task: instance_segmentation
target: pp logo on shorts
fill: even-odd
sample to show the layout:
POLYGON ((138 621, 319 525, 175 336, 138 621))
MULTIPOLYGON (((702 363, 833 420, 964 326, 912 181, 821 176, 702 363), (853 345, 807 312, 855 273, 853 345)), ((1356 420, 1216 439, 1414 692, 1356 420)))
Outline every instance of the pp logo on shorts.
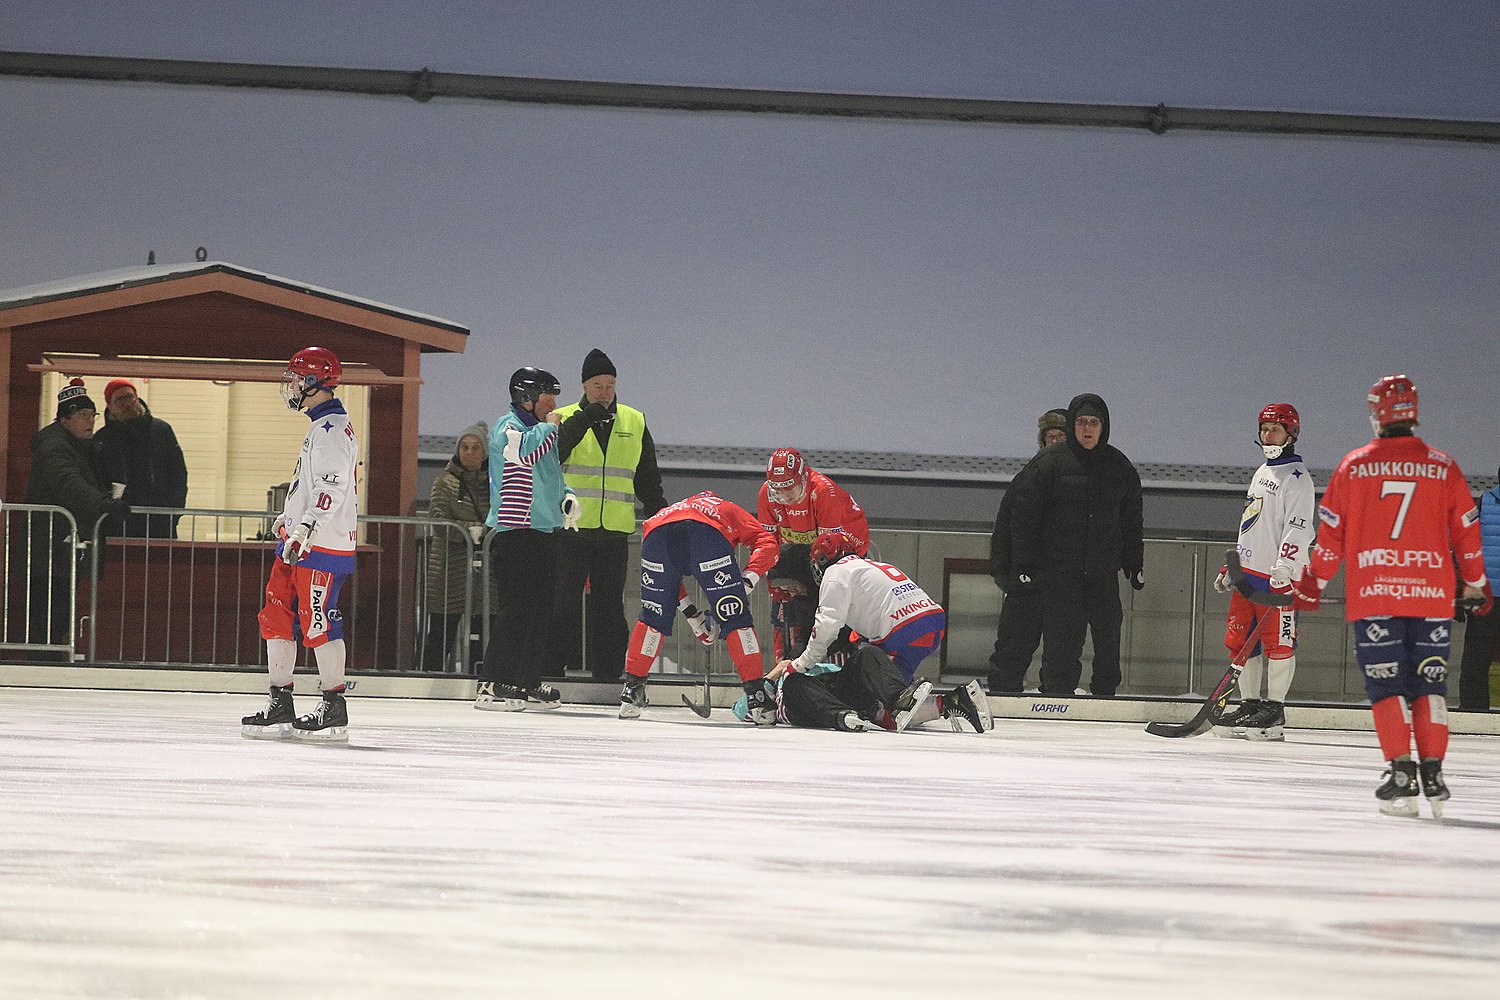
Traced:
POLYGON ((744 613, 744 602, 738 595, 725 595, 718 600, 715 605, 715 614, 722 621, 728 621, 744 613))
POLYGON ((1418 674, 1427 680, 1434 683, 1443 681, 1446 676, 1446 659, 1435 656, 1422 660, 1417 667, 1418 674))

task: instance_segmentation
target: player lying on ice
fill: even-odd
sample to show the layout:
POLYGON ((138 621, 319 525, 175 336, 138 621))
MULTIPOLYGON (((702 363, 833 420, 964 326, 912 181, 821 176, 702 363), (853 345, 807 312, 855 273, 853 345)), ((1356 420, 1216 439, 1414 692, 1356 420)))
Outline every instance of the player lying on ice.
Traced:
MULTIPOLYGON (((818 590, 816 618, 805 649, 794 659, 780 659, 771 675, 783 696, 787 685, 780 680, 789 673, 816 676, 828 673, 825 661, 831 644, 846 626, 889 657, 901 685, 910 685, 910 706, 903 702, 899 710, 908 714, 902 729, 941 717, 949 720, 957 731, 965 721, 978 733, 993 726, 985 696, 977 681, 933 697, 931 681, 916 681, 915 674, 922 661, 939 646, 946 628, 945 610, 897 567, 858 556, 863 547, 858 539, 840 530, 820 535, 811 545, 810 564, 818 590)), ((871 716, 866 720, 879 724, 879 718, 871 716)))

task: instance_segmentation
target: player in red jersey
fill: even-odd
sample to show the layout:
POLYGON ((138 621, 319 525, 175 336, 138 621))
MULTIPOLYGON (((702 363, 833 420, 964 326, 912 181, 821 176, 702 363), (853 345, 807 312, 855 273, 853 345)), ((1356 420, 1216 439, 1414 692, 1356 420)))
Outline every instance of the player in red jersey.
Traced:
POLYGON ((759 725, 775 724, 775 705, 763 691, 764 668, 747 597, 778 557, 776 539, 748 511, 706 491, 662 509, 644 523, 641 550, 642 610, 633 631, 627 653, 619 717, 637 719, 646 703, 646 681, 664 636, 671 635, 675 610, 683 609, 700 641, 710 644, 723 633, 732 660, 748 695, 750 720, 759 725), (694 614, 687 602, 682 581, 685 576, 695 577, 705 593, 708 610, 694 614), (749 546, 753 551, 743 573, 734 559, 736 545, 749 546))
POLYGON ((1298 595, 1312 607, 1343 560, 1346 574, 1346 619, 1353 624, 1357 660, 1362 669, 1382 752, 1390 764, 1376 795, 1384 814, 1416 816, 1418 779, 1435 817, 1449 795, 1441 770, 1448 740, 1445 692, 1455 585, 1454 559, 1464 584, 1463 605, 1490 607, 1490 589, 1483 566, 1477 512, 1462 472, 1450 455, 1429 446, 1412 432, 1418 421, 1418 399, 1411 379, 1395 374, 1376 381, 1367 395, 1375 440, 1345 456, 1330 480, 1319 514, 1321 525, 1307 572, 1293 584, 1298 595), (1413 738, 1420 763, 1412 760, 1413 738))
POLYGON ((823 533, 842 530, 858 541, 860 557, 868 553, 870 538, 866 514, 852 496, 824 474, 810 468, 795 448, 781 448, 772 453, 768 461, 766 481, 759 490, 757 509, 760 522, 778 537, 782 552, 768 582, 768 592, 773 604, 774 648, 777 659, 796 657, 805 648, 817 608, 817 584, 812 578, 809 556, 811 544, 823 533))

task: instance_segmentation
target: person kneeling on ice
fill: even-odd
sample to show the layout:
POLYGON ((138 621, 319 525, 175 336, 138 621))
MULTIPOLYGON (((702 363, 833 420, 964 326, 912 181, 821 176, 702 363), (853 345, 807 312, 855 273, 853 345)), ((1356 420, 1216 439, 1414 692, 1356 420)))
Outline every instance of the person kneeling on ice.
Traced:
MULTIPOLYGON (((946 627, 946 611, 898 568, 857 555, 862 547, 858 539, 840 530, 821 534, 811 545, 810 562, 818 593, 818 608, 806 648, 794 659, 779 660, 773 673, 778 677, 787 672, 807 674, 824 660, 830 645, 846 626, 889 656, 903 684, 913 684, 918 666, 941 643, 946 627)), ((932 683, 922 681, 913 692, 916 702, 909 725, 918 725, 939 717, 949 719, 956 729, 964 719, 979 732, 989 727, 982 719, 988 714, 986 697, 976 681, 930 699, 932 683)))
MULTIPOLYGON (((777 720, 798 727, 857 732, 874 727, 899 732, 946 714, 955 731, 962 731, 961 718, 978 734, 994 727, 984 693, 974 691, 977 681, 945 697, 953 700, 947 712, 933 712, 932 683, 923 679, 907 683, 888 655, 878 647, 859 642, 842 664, 816 663, 804 671, 789 668, 790 660, 784 660, 768 675, 764 685, 777 703, 777 720)), ((740 719, 747 718, 746 699, 742 697, 732 708, 740 719)))
POLYGON ((261 712, 242 718, 242 735, 251 738, 279 738, 286 735, 332 742, 347 742, 348 715, 344 696, 346 655, 342 619, 337 603, 342 583, 353 569, 356 532, 358 443, 343 404, 332 394, 341 377, 341 362, 331 350, 311 346, 294 354, 283 377, 282 396, 291 410, 304 412, 311 422, 298 459, 277 528, 281 537, 265 591, 265 604, 257 617, 266 647, 271 686, 269 702, 261 712), (293 707, 292 690, 297 638, 315 654, 323 700, 311 713, 297 718, 293 707))
POLYGON ((747 694, 749 718, 758 725, 775 724, 775 704, 763 688, 764 670, 747 596, 778 558, 777 540, 746 510, 707 491, 666 507, 644 523, 641 550, 641 612, 630 639, 619 718, 636 719, 647 704, 646 686, 649 670, 660 652, 662 637, 671 635, 675 608, 683 611, 700 642, 710 646, 721 634, 747 694), (694 576, 704 591, 708 609, 699 613, 686 601, 683 577, 694 576), (745 545, 753 550, 743 573, 735 561, 735 545, 745 545))

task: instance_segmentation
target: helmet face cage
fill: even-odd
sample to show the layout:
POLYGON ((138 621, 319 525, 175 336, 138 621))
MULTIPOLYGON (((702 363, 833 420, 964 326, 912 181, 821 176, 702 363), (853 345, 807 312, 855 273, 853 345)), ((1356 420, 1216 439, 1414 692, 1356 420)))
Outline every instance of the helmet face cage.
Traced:
POLYGON ((527 403, 535 404, 541 395, 556 395, 561 393, 561 384, 551 373, 532 367, 527 367, 518 370, 511 376, 510 389, 512 405, 521 405, 527 403))
POLYGON ((1372 427, 1377 434, 1394 424, 1418 424, 1418 396, 1413 382, 1405 375, 1384 376, 1372 386, 1367 397, 1372 427))
POLYGON ((858 542, 850 535, 841 529, 820 534, 811 547, 809 560, 814 581, 820 584, 827 568, 844 558, 858 553, 858 542))
POLYGON ((807 468, 799 452, 791 447, 774 451, 768 463, 766 477, 769 497, 772 501, 785 504, 796 503, 805 496, 808 479, 807 468))

